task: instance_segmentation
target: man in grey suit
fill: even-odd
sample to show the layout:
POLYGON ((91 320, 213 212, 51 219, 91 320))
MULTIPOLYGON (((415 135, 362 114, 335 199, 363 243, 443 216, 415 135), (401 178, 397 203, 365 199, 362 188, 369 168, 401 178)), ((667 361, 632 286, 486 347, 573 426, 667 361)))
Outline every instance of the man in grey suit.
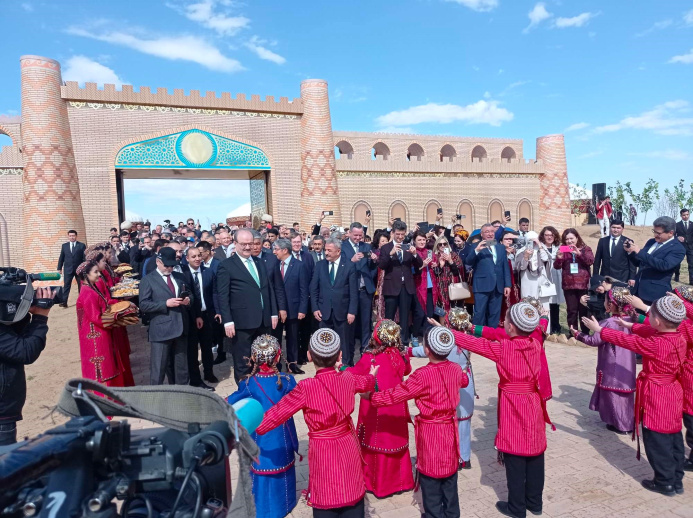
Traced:
POLYGON ((187 337, 190 318, 188 312, 191 306, 191 299, 194 295, 185 284, 185 277, 180 273, 173 271, 178 264, 175 250, 164 246, 156 256, 156 269, 141 280, 139 288, 140 310, 150 316, 149 339, 151 347, 150 372, 150 385, 162 385, 166 374, 170 384, 186 385, 190 382, 187 358, 187 337))
POLYGON ((321 236, 313 236, 311 243, 311 251, 310 253, 313 258, 315 263, 325 259, 324 247, 325 243, 325 239, 321 236))

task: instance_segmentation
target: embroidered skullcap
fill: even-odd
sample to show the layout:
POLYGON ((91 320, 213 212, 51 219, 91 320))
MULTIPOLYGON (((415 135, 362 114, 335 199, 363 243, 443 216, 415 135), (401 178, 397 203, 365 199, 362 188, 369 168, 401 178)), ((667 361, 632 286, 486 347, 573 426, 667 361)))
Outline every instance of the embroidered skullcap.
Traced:
POLYGON ((400 326, 393 321, 388 319, 380 319, 375 325, 373 333, 373 338, 377 345, 388 347, 391 346, 399 345, 401 334, 400 326))
POLYGON ((446 322, 448 326, 458 331, 466 331, 471 325, 471 320, 469 314, 464 307, 451 307, 446 317, 446 322))
POLYGON ((667 295, 656 300, 655 305, 658 313, 666 320, 674 324, 680 324, 686 317, 686 311, 683 302, 677 297, 667 295))
POLYGON ((610 301, 614 303, 620 307, 625 307, 628 303, 625 298, 631 295, 630 290, 626 287, 617 286, 608 291, 608 296, 610 301))
POLYGON ((91 245, 87 247, 86 246, 85 252, 85 256, 91 252, 95 250, 95 245, 91 245))
POLYGON ((428 333, 427 340, 428 347, 436 354, 442 356, 446 356, 451 352, 455 345, 454 336, 450 330, 441 326, 435 326, 430 329, 428 333))
POLYGON ((310 349, 313 354, 323 358, 328 358, 334 356, 340 349, 340 339, 337 333, 333 330, 329 328, 320 328, 311 336, 310 343, 310 349))
POLYGON ((540 313, 543 306, 539 299, 531 296, 526 296, 521 299, 521 302, 524 302, 529 304, 533 307, 540 313))
POLYGON ((509 313, 512 323, 519 329, 525 332, 530 333, 536 329, 540 320, 540 314, 532 305, 526 302, 520 302, 510 307, 509 313))
POLYGON ((689 302, 693 303, 693 286, 687 285, 681 285, 675 289, 675 293, 683 299, 689 302))
POLYGON ((463 229, 459 229, 455 232, 455 236, 459 236, 460 237, 466 242, 469 236, 469 232, 463 229))
POLYGON ((257 364, 273 364, 278 352, 281 350, 278 340, 273 336, 269 334, 264 334, 257 337, 253 342, 251 346, 251 359, 257 364))
POLYGON ((86 261, 95 261, 95 258, 100 255, 103 256, 103 255, 102 251, 98 250, 92 250, 86 254, 85 257, 86 261))
POLYGON ((86 270, 87 270, 89 266, 96 264, 89 260, 82 262, 77 268, 75 272, 79 276, 83 275, 86 270))

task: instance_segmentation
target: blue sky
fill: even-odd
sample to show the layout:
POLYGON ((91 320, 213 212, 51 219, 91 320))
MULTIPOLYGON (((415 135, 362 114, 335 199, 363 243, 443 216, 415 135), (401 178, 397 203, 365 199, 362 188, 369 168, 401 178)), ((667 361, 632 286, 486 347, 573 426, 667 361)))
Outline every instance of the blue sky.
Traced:
MULTIPOLYGON (((0 48, 4 82, 0 94, 0 113, 17 114, 20 108, 18 56, 37 53, 61 61, 65 79, 252 94, 298 97, 300 80, 319 77, 329 81, 333 127, 338 130, 378 131, 383 130, 468 136, 523 138, 526 157, 534 157, 536 136, 565 132, 571 183, 630 181, 639 188, 651 177, 668 187, 693 173, 693 7, 691 0, 635 1, 414 0, 286 3, 281 1, 244 3, 225 0, 187 0, 96 2, 31 0, 2 3, 4 43, 0 48)), ((215 219, 247 201, 246 188, 233 184, 228 198, 204 209, 215 219)), ((128 207, 139 212, 155 208, 134 193, 127 198, 128 207)))

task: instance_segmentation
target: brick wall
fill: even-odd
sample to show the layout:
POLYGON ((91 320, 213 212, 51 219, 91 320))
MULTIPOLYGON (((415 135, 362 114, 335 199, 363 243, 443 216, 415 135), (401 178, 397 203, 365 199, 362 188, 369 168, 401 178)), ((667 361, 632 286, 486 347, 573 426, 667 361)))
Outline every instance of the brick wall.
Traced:
POLYGON ((2 247, 2 259, 0 266, 9 266, 24 267, 22 245, 26 240, 22 238, 22 219, 23 191, 22 176, 15 171, 11 174, 3 174, 10 170, 0 169, 0 234, 2 234, 6 224, 7 236, 0 235, 0 247, 2 247))
POLYGON ((541 180, 541 198, 540 203, 541 221, 543 225, 552 225, 559 229, 565 229, 571 225, 570 214, 570 201, 566 158, 564 140, 564 135, 551 135, 537 138, 537 158, 543 160, 545 172, 541 180))

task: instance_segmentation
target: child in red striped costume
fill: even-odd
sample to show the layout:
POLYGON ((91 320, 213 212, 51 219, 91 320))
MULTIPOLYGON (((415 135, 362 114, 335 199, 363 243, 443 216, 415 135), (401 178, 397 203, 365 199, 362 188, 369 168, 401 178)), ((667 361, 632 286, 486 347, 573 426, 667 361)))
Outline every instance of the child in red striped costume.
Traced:
POLYGON ((675 290, 675 294, 683 301, 686 311, 687 319, 683 321, 678 330, 683 335, 686 340, 687 346, 687 353, 681 378, 681 382, 683 390, 683 424, 685 427, 685 440, 691 451, 689 458, 684 461, 683 471, 693 471, 693 286, 687 285, 680 285, 675 290))
POLYGON ((457 475, 459 455, 456 409, 459 402, 459 389, 468 386, 468 377, 459 365, 446 359, 455 346, 455 340, 450 330, 442 327, 432 327, 426 336, 424 347, 429 363, 413 372, 406 381, 391 389, 371 395, 371 404, 376 407, 395 405, 413 398, 420 413, 415 420, 415 429, 418 481, 421 488, 425 516, 455 518, 460 516, 459 502, 457 488, 457 475))
POLYGON ((316 376, 301 380, 295 388, 264 414, 264 419, 255 432, 259 435, 264 434, 283 423, 299 410, 303 410, 304 418, 309 430, 309 483, 305 494, 309 506, 313 507, 313 517, 318 517, 362 518, 365 513, 364 504, 365 486, 361 453, 351 416, 354 409, 356 393, 371 392, 375 389, 375 376, 379 366, 371 367, 369 375, 355 375, 347 371, 338 372, 335 366, 341 360, 340 339, 336 332, 327 327, 315 332, 310 339, 308 357, 316 366, 316 376))
POLYGON ((590 319, 583 318, 583 322, 591 331, 600 332, 603 340, 643 355, 643 368, 636 381, 635 434, 640 435, 638 423, 642 422, 642 437, 648 460, 654 472, 654 479, 642 481, 642 485, 648 490, 670 496, 683 493, 683 480, 684 448, 682 434, 683 392, 680 379, 686 354, 686 341, 677 329, 686 316, 684 305, 680 299, 670 294, 655 301, 649 309, 648 324, 634 324, 620 320, 619 325, 630 328, 633 334, 627 335, 619 331, 601 327, 594 317, 590 319))
POLYGON ((495 445, 499 453, 499 460, 505 465, 508 490, 508 501, 498 501, 495 506, 502 515, 518 518, 525 518, 527 509, 534 514, 541 514, 543 505, 544 467, 544 453, 546 449, 545 423, 551 423, 546 412, 545 402, 540 395, 539 381, 541 370, 541 346, 532 335, 540 323, 540 313, 532 306, 524 301, 510 306, 504 324, 506 338, 494 341, 453 331, 457 344, 495 362, 500 379, 498 402, 498 428, 495 445))

